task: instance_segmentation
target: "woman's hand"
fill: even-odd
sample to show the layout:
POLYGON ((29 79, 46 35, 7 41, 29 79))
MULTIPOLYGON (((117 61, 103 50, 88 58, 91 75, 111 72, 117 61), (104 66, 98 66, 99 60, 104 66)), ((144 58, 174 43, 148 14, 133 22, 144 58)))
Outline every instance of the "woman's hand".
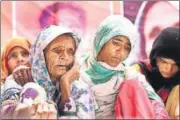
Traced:
POLYGON ((60 83, 59 81, 60 85, 61 93, 62 97, 62 101, 60 101, 64 103, 67 99, 68 101, 68 99, 70 96, 70 87, 71 83, 75 80, 78 80, 79 78, 79 65, 75 64, 77 65, 75 65, 66 73, 60 78, 60 83))
POLYGON ((1 109, 1 118, 4 119, 13 119, 13 112, 15 109, 18 103, 18 101, 16 100, 6 100, 2 102, 1 109))
POLYGON ((19 119, 19 118, 28 119, 56 119, 57 117, 57 111, 54 105, 55 104, 51 104, 47 102, 42 102, 44 103, 34 103, 30 106, 26 104, 19 103, 19 104, 16 108, 13 114, 14 118, 19 119))
POLYGON ((36 106, 34 107, 36 107, 36 111, 33 117, 31 118, 34 119, 57 119, 57 111, 54 105, 52 104, 50 104, 46 102, 45 103, 41 103, 36 106))
POLYGON ((34 82, 32 77, 30 65, 25 65, 29 67, 24 67, 23 69, 23 67, 19 69, 13 71, 13 73, 12 73, 14 78, 17 83, 23 86, 25 84, 29 82, 34 82))

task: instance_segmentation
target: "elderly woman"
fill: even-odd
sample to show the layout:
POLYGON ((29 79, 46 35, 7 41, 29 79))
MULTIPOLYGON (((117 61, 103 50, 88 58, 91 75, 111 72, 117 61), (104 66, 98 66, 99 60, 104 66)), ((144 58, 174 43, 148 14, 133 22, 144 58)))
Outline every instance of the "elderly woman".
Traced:
MULTIPOLYGON (((139 112, 143 114, 146 112, 150 112, 149 114, 145 114, 144 116, 140 116, 140 118, 155 118, 153 108, 151 104, 149 99, 155 100, 159 102, 163 105, 162 101, 145 79, 143 75, 134 70, 135 69, 127 68, 125 65, 128 59, 130 59, 132 52, 134 49, 135 42, 138 37, 136 30, 132 23, 126 18, 120 15, 112 15, 114 16, 109 16, 102 22, 98 28, 94 38, 93 50, 91 55, 87 55, 82 57, 80 61, 81 67, 80 72, 80 76, 79 80, 85 81, 90 87, 94 95, 97 106, 95 113, 96 118, 108 118, 112 119, 116 117, 120 119, 117 113, 121 111, 117 111, 115 116, 115 110, 119 110, 118 108, 120 108, 122 112, 129 108, 120 106, 117 102, 115 107, 116 96, 118 95, 120 86, 125 80, 131 79, 135 85, 138 83, 145 96, 141 97, 138 92, 139 99, 147 101, 141 104, 145 109, 146 106, 148 110, 141 111, 139 112)), ((131 118, 135 116, 129 115, 131 116, 123 116, 120 118, 131 118)), ((78 69, 74 69, 74 74, 78 74, 78 69)), ((133 104, 133 99, 131 98, 126 98, 133 104)), ((138 112, 138 109, 133 110, 138 112)), ((131 91, 133 95, 134 91, 131 91)), ((68 76, 73 76, 72 74, 68 76)), ((121 87, 120 90, 121 92, 121 87)))
POLYGON ((52 105, 52 101, 53 101, 57 110, 57 118, 69 119, 67 118, 79 118, 94 119, 94 108, 92 96, 87 84, 82 81, 76 81, 72 83, 71 88, 71 95, 67 101, 62 102, 61 95, 61 89, 59 83, 59 81, 64 74, 69 71, 72 66, 74 62, 75 57, 75 53, 79 43, 79 39, 70 29, 62 27, 52 25, 47 27, 41 31, 32 47, 30 60, 33 80, 45 89, 47 96, 48 101, 43 104, 41 103, 36 103, 36 110, 32 105, 29 110, 29 106, 23 107, 17 107, 14 111, 13 115, 15 114, 17 118, 22 118, 26 117, 27 118, 46 119, 51 117, 56 118, 56 117, 52 115, 56 112, 52 105), (26 116, 20 116, 26 113, 26 116))
POLYGON ((58 117, 63 118, 94 118, 94 112, 93 99, 92 99, 90 91, 87 84, 86 84, 82 81, 76 81, 72 83, 71 88, 71 95, 69 99, 67 101, 63 102, 61 100, 61 89, 59 86, 59 79, 61 80, 62 75, 63 75, 68 71, 69 71, 72 66, 74 62, 75 57, 75 53, 79 43, 79 39, 78 38, 70 29, 57 26, 48 26, 40 33, 35 42, 32 49, 31 54, 32 74, 34 81, 36 82, 44 88, 47 93, 47 96, 49 100, 53 100, 57 105, 58 115, 58 117))

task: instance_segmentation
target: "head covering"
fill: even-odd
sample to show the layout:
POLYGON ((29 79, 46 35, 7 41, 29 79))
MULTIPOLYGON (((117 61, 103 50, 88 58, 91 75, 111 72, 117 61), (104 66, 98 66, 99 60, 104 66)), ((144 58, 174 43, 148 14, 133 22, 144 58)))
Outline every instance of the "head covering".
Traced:
POLYGON ((2 53, 1 62, 1 79, 3 83, 5 79, 9 74, 11 74, 9 70, 8 69, 7 63, 8 61, 7 62, 7 57, 11 50, 15 47, 20 47, 28 51, 29 53, 31 45, 29 41, 25 38, 21 37, 15 37, 11 39, 10 39, 4 48, 2 53))
POLYGON ((78 46, 80 39, 68 28, 63 27, 59 26, 51 25, 43 29, 39 34, 34 44, 33 45, 31 52, 30 60, 32 67, 32 74, 34 81, 38 83, 45 89, 47 93, 48 99, 53 99, 54 94, 56 90, 56 87, 52 82, 50 78, 50 76, 47 69, 45 59, 43 50, 47 47, 46 46, 56 38, 61 35, 68 33, 69 33, 76 42, 76 46, 78 46))
POLYGON ((150 59, 152 66, 153 67, 157 67, 156 64, 155 59, 158 57, 163 57, 172 59, 176 62, 180 69, 180 41, 179 32, 179 28, 168 27, 163 30, 162 31, 157 37, 154 42, 152 48, 150 55, 150 59))
MULTIPOLYGON (((107 42, 112 38, 119 35, 125 36, 130 40, 131 46, 131 50, 130 54, 131 54, 135 45, 136 39, 137 41, 138 36, 137 32, 134 26, 131 21, 124 17, 120 15, 111 15, 113 16, 108 16, 100 25, 97 30, 94 38, 93 55, 89 57, 87 61, 89 66, 87 71, 86 72, 90 77, 93 82, 93 83, 97 84, 100 83, 104 83, 111 79, 110 78, 116 74, 121 73, 121 75, 124 70, 124 64, 121 62, 118 66, 114 68, 110 66, 105 63, 107 67, 102 66, 96 59, 98 55, 98 54, 106 42, 107 42)), ((124 62, 127 60, 123 61, 124 62)))
MULTIPOLYGON (((173 76, 169 78, 164 78, 161 74, 156 64, 156 58, 159 57, 163 57, 173 59, 180 68, 180 47, 179 28, 168 27, 161 31, 161 32, 156 38, 153 44, 149 59, 150 59, 150 65, 153 66, 149 69, 144 63, 144 65, 142 64, 143 69, 147 79, 156 91, 160 90, 161 88, 163 89, 167 89, 168 91, 172 91, 171 90, 175 85, 180 84, 180 71, 179 71, 173 76)), ((161 96, 165 96, 165 94, 161 94, 162 92, 158 91, 160 92, 159 95, 161 96)), ((165 100, 166 102, 166 97, 165 100)), ((165 91, 164 93, 166 93, 165 91)))

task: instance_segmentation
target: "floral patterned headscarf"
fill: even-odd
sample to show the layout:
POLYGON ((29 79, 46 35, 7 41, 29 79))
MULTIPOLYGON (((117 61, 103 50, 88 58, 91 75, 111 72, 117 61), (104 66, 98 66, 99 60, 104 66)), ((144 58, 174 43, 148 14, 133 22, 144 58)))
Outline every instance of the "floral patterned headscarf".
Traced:
POLYGON ((80 41, 80 40, 69 28, 65 28, 65 27, 50 25, 52 26, 47 26, 45 29, 40 32, 35 42, 34 43, 31 51, 30 60, 32 67, 32 74, 34 81, 39 83, 44 89, 45 87, 45 89, 47 93, 48 99, 53 99, 56 89, 56 87, 52 82, 46 66, 46 63, 43 50, 45 49, 48 44, 54 40, 54 39, 63 34, 69 33, 75 41, 77 47, 80 41))

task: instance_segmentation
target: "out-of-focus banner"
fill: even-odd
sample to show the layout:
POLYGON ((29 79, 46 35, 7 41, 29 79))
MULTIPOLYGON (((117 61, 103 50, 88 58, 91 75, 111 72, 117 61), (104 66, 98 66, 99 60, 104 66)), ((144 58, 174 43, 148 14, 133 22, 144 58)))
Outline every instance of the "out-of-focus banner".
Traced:
POLYGON ((121 14, 127 17, 134 23, 138 30, 140 35, 139 41, 137 42, 136 51, 134 55, 134 59, 140 58, 145 59, 149 53, 152 43, 154 39, 159 33, 162 29, 166 27, 171 26, 179 27, 179 1, 117 1, 60 1, 62 2, 54 1, 1 1, 1 48, 5 45, 8 40, 14 36, 22 36, 28 38, 32 43, 38 34, 45 26, 53 24, 56 25, 62 25, 67 26, 71 28, 75 31, 82 37, 82 41, 92 38, 96 29, 102 20, 106 17, 113 14, 121 14))

